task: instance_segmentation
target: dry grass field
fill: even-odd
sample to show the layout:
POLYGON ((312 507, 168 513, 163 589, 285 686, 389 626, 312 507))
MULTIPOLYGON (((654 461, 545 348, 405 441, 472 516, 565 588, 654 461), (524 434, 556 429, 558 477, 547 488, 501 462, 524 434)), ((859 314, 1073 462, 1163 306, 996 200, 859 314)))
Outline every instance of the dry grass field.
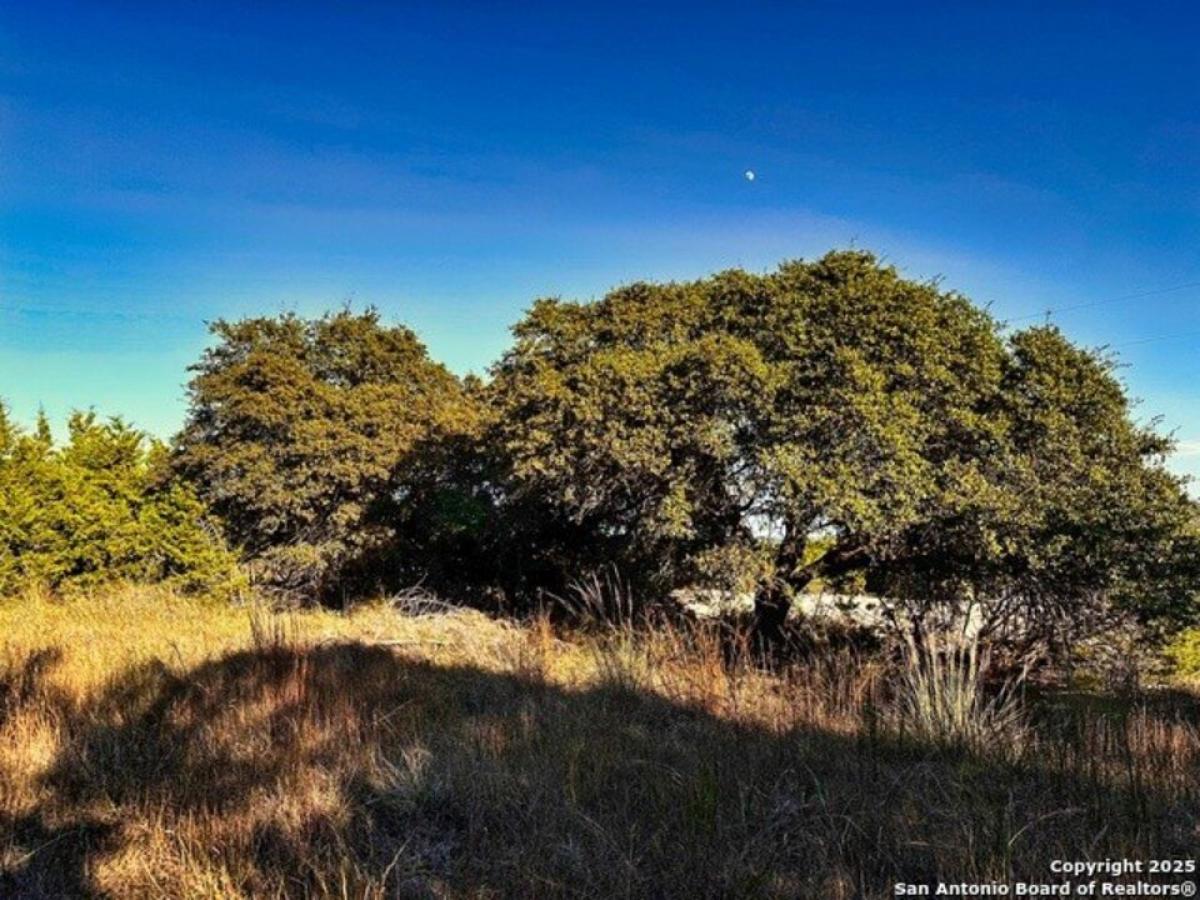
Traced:
POLYGON ((26 897, 716 897, 883 898, 897 881, 1044 879, 1049 859, 1192 856, 1200 842, 1200 738, 1191 697, 1042 701, 988 721, 968 739, 953 743, 917 736, 911 702, 880 667, 839 656, 769 675, 731 659, 714 634, 673 629, 648 638, 622 630, 564 637, 540 621, 518 626, 465 611, 365 606, 345 614, 317 611, 276 614, 186 600, 160 590, 131 588, 68 601, 33 596, 0 601, 0 895, 26 897))

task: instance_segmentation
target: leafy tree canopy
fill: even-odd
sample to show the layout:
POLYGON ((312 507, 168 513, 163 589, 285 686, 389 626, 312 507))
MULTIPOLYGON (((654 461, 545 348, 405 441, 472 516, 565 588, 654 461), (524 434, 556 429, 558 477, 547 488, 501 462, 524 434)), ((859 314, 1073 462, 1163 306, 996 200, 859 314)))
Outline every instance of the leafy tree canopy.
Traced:
POLYGON ((192 489, 166 476, 166 448, 117 419, 101 421, 92 413, 76 413, 69 419, 67 443, 55 447, 47 420, 41 416, 34 434, 22 433, 0 405, 0 593, 35 585, 53 588, 86 588, 108 580, 167 581, 185 590, 224 594, 237 587, 236 564, 192 489))
POLYGON ((174 450, 174 467, 196 485, 201 496, 225 523, 231 540, 248 554, 264 583, 310 597, 353 588, 356 579, 386 581, 400 576, 405 563, 396 546, 406 501, 417 492, 441 441, 469 429, 475 416, 462 385, 444 367, 431 361, 415 334, 404 327, 383 325, 377 312, 344 310, 312 320, 293 315, 215 322, 210 329, 217 340, 192 369, 189 416, 174 450))
POLYGON ((488 392, 493 413, 488 437, 503 460, 510 504, 536 504, 547 520, 574 530, 573 545, 618 558, 646 582, 665 587, 698 580, 756 583, 764 623, 778 622, 792 595, 814 580, 851 580, 923 614, 932 608, 984 603, 992 625, 1067 622, 1081 611, 1132 605, 1148 616, 1190 614, 1195 608, 1195 506, 1161 463, 1170 443, 1134 421, 1110 360, 1072 345, 1054 328, 1040 327, 1005 335, 996 321, 958 293, 906 279, 865 252, 834 252, 815 262, 788 262, 766 276, 732 270, 692 283, 632 284, 591 303, 539 300, 515 329, 516 343, 497 366, 488 392))

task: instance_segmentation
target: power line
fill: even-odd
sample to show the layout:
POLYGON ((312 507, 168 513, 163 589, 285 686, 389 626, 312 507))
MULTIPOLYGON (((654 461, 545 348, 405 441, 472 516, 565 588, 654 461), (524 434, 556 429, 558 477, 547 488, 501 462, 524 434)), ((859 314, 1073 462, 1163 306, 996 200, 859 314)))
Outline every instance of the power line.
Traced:
POLYGON ((149 319, 183 322, 203 322, 203 317, 198 314, 194 316, 163 312, 159 310, 74 309, 30 306, 18 306, 0 303, 0 314, 6 313, 22 315, 70 318, 91 318, 128 320, 149 319))
POLYGON ((1169 340, 1182 339, 1196 337, 1200 336, 1200 330, 1195 331, 1190 331, 1180 332, 1173 334, 1148 337, 1129 341, 1110 344, 1108 346, 1116 348, 1146 344, 1169 340))
MULTIPOLYGON (((29 306, 17 306, 0 303, 0 314, 4 313, 71 318, 104 318, 124 320, 156 320, 204 324, 207 320, 202 314, 190 315, 163 312, 159 310, 71 309, 29 306)), ((1029 320, 1060 313, 1090 308, 1097 306, 1145 298, 1192 288, 1200 288, 1200 282, 1191 282, 1163 288, 1046 310, 1042 312, 1007 319, 1004 324, 1029 320)), ((1127 341, 1108 343, 1103 346, 1114 348, 1128 347, 1171 340, 1200 337, 1200 331, 1187 331, 1154 336, 1127 341)))
POLYGON ((1157 289, 1106 298, 1077 304, 1054 308, 1049 308, 1040 312, 1006 319, 1006 323, 1025 321, 1050 316, 1056 314, 1091 308, 1098 306, 1118 303, 1190 289, 1200 288, 1200 280, 1157 289))

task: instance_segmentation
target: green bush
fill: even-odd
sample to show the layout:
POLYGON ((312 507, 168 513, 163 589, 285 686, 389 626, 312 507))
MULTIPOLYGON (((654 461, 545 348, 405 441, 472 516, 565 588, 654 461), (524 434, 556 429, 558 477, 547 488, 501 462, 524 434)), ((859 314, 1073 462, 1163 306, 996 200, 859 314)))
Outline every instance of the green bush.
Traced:
POLYGON ((9 593, 35 584, 53 589, 86 588, 110 581, 167 582, 186 592, 230 593, 239 584, 235 561, 193 490, 168 475, 165 447, 117 419, 100 422, 93 413, 76 413, 69 419, 67 443, 56 447, 44 417, 33 434, 24 433, 10 422, 6 411, 0 406, 0 593, 9 593))
POLYGON ((1166 652, 1168 657, 1174 665, 1176 675, 1187 680, 1200 679, 1200 628, 1194 628, 1182 632, 1168 645, 1166 652))

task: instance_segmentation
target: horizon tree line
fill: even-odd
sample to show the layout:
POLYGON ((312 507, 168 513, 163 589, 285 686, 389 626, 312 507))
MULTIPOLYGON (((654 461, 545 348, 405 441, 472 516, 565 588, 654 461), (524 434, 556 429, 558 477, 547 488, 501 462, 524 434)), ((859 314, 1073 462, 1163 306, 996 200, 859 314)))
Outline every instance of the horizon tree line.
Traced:
POLYGON ((1073 344, 1055 326, 1039 325, 1007 334, 991 315, 957 292, 905 278, 864 251, 836 251, 814 261, 788 261, 767 275, 731 270, 689 282, 627 284, 592 302, 538 299, 513 330, 514 342, 485 378, 458 378, 431 357, 411 329, 385 323, 377 310, 340 310, 309 320, 291 313, 212 323, 213 343, 191 368, 186 423, 169 445, 152 442, 123 422, 76 414, 63 447, 54 446, 44 420, 28 435, 0 414, 0 591, 36 581, 57 589, 111 578, 171 579, 193 590, 232 590, 245 572, 259 588, 293 600, 338 603, 422 581, 454 597, 497 595, 516 605, 560 593, 580 574, 615 565, 638 595, 651 599, 688 584, 755 593, 760 630, 779 631, 794 597, 815 583, 885 596, 918 625, 975 609, 990 640, 1058 645, 1127 617, 1160 634, 1194 622, 1200 609, 1200 518, 1183 480, 1164 467, 1171 440, 1136 422, 1111 358, 1073 344))

